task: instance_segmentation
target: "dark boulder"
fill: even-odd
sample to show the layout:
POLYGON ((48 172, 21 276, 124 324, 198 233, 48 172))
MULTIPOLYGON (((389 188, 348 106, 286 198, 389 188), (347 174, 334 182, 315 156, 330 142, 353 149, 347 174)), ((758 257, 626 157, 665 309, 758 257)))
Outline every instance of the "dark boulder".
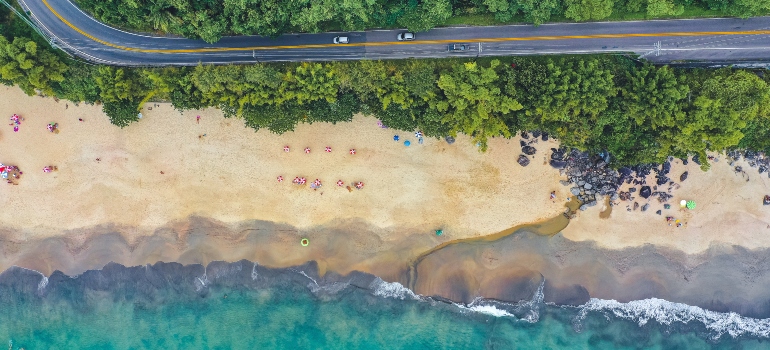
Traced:
POLYGON ((663 163, 661 167, 660 173, 664 174, 664 175, 669 173, 671 169, 671 165, 670 162, 667 161, 663 163))
POLYGON ((542 141, 547 141, 549 140, 549 136, 547 132, 543 132, 541 136, 542 141))
POLYGON ((530 160, 527 156, 523 155, 520 155, 517 161, 521 166, 525 167, 529 165, 530 161, 530 160))
POLYGON ((554 168, 559 169, 564 169, 568 163, 565 161, 553 159, 550 161, 550 165, 554 168))
POLYGON ((685 181, 688 177, 688 173, 686 170, 685 172, 681 174, 679 180, 680 178, 680 182, 681 182, 685 181))
POLYGON ((445 139, 448 144, 453 144, 455 142, 455 138, 451 136, 446 136, 445 139))
POLYGON ((521 147, 525 147, 527 146, 527 142, 523 141, 525 140, 520 140, 520 145, 521 147))
POLYGON ((524 131, 520 132, 521 138, 525 139, 529 139, 529 137, 530 137, 528 132, 524 131))
POLYGON ((701 165, 700 158, 699 160, 699 155, 696 155, 692 157, 692 161, 698 165, 701 165))
POLYGON ((541 133, 541 132, 536 130, 532 132, 532 135, 535 139, 536 138, 540 137, 541 133))
POLYGON ((650 186, 642 186, 639 192, 639 194, 641 197, 646 199, 649 198, 652 193, 650 186))
POLYGON ((633 172, 633 170, 627 167, 623 167, 619 169, 618 170, 618 171, 622 178, 623 177, 629 177, 633 172))
POLYGON ((536 152, 537 151, 535 147, 529 146, 525 146, 523 147, 522 148, 522 152, 527 155, 534 155, 536 152))

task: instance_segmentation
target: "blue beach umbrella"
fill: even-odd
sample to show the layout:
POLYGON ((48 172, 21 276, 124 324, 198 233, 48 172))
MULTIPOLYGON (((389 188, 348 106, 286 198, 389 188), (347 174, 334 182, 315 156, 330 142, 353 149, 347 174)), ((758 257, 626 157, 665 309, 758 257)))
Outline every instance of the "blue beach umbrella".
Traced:
POLYGON ((400 138, 399 135, 394 135, 393 138, 394 141, 399 141, 400 138))
POLYGON ((411 143, 409 140, 405 140, 407 141, 404 141, 404 145, 408 147, 409 145, 410 147, 411 143))

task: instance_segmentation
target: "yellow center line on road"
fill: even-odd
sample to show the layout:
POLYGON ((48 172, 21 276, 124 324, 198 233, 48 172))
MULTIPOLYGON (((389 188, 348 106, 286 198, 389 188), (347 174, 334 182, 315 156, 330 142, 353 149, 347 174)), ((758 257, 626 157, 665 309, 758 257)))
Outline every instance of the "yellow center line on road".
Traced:
POLYGON ((505 38, 483 38, 461 39, 433 40, 400 41, 386 42, 374 42, 343 44, 317 44, 295 45, 261 46, 237 47, 208 47, 192 49, 142 49, 118 45, 96 38, 70 23, 51 7, 47 0, 42 0, 48 9, 67 26, 86 37, 96 42, 112 48, 128 51, 148 53, 164 53, 168 54, 179 53, 196 53, 264 50, 297 49, 305 49, 339 47, 368 47, 399 45, 419 45, 442 44, 461 42, 484 42, 537 41, 582 39, 617 38, 651 37, 711 36, 726 35, 770 35, 770 30, 744 31, 689 32, 638 33, 618 34, 602 34, 580 35, 552 36, 515 37, 505 38))

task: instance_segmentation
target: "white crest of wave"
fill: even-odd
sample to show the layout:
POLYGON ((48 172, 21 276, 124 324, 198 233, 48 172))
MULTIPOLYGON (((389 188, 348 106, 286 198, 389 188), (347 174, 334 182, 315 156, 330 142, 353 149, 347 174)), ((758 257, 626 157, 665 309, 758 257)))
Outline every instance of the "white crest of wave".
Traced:
POLYGON ((38 284, 38 285, 37 289, 38 293, 42 293, 49 281, 49 279, 45 276, 44 275, 38 284))
POLYGON ((373 293, 374 295, 389 298, 393 298, 403 300, 407 299, 407 298, 416 300, 420 299, 413 291, 405 287, 401 284, 397 282, 387 282, 378 277, 370 284, 369 288, 373 293))
MULTIPOLYGON (((475 305, 477 301, 475 301, 470 304, 466 306, 460 304, 456 304, 458 307, 475 312, 481 313, 489 315, 496 317, 515 317, 514 315, 504 310, 498 308, 493 305, 489 304, 475 305)), ((476 300, 481 300, 480 298, 476 300)))
POLYGON ((692 321, 698 321, 711 331, 716 340, 726 333, 734 337, 745 335, 765 338, 770 337, 770 319, 758 319, 745 317, 733 312, 727 313, 722 313, 703 309, 699 307, 680 303, 676 303, 656 298, 632 301, 627 303, 622 303, 615 300, 592 299, 580 308, 579 319, 583 319, 588 311, 610 311, 617 317, 636 321, 641 326, 645 325, 649 320, 654 320, 661 324, 668 325, 677 322, 686 324, 692 321))

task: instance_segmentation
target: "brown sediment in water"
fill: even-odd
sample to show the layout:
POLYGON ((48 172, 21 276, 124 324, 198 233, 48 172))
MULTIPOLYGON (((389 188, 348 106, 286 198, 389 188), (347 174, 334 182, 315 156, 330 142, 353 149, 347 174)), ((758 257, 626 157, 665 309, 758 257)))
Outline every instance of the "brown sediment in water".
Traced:
POLYGON ((511 235, 524 230, 544 236, 551 236, 556 234, 568 226, 571 215, 580 207, 580 202, 573 197, 566 202, 565 206, 569 211, 561 215, 540 222, 521 225, 486 236, 461 239, 445 242, 419 255, 408 263, 405 285, 414 290, 415 285, 417 278, 418 265, 426 258, 435 253, 454 245, 463 244, 470 244, 478 242, 494 242, 511 235))

